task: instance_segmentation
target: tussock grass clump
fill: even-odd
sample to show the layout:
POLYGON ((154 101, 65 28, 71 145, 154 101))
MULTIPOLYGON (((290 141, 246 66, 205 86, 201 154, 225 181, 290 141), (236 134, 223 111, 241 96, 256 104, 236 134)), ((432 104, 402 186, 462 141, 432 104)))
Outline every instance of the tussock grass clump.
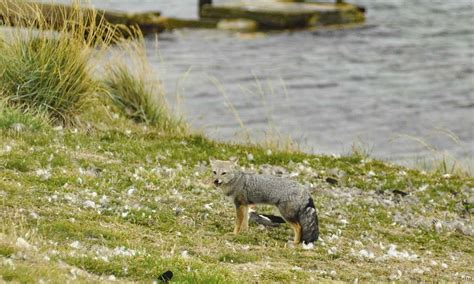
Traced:
POLYGON ((0 82, 3 93, 11 104, 33 108, 39 112, 46 111, 54 121, 66 124, 71 122, 83 108, 86 98, 97 91, 98 85, 90 75, 88 64, 88 53, 84 52, 80 44, 74 42, 41 37, 35 39, 31 38, 14 40, 8 43, 0 51, 0 63, 3 73, 0 82))
POLYGON ((47 20, 40 9, 32 5, 25 5, 17 8, 10 18, 12 22, 26 22, 27 29, 13 29, 0 47, 0 91, 9 104, 39 112, 47 112, 53 122, 67 125, 75 123, 78 115, 83 109, 89 98, 98 92, 100 84, 93 78, 91 60, 96 48, 110 43, 113 37, 113 31, 103 22, 89 21, 96 15, 84 15, 78 6, 69 9, 67 19, 51 23, 51 18, 47 20), (52 32, 53 28, 58 32, 52 32))
POLYGON ((137 41, 133 42, 126 41, 121 43, 116 51, 115 57, 112 64, 108 64, 106 75, 104 82, 113 104, 127 117, 138 123, 144 123, 156 127, 162 131, 176 133, 184 133, 187 127, 183 120, 174 116, 166 102, 165 95, 160 83, 157 79, 153 77, 154 72, 150 66, 147 58, 143 40, 139 34, 137 41))

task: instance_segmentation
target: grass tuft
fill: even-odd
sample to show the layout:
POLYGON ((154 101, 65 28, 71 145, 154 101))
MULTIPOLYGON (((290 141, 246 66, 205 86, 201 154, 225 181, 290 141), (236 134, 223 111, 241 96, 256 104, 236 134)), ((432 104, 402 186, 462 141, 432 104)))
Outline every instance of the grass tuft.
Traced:
POLYGON ((107 90, 113 103, 119 110, 123 114, 130 119, 138 123, 144 123, 156 127, 160 130, 167 132, 185 132, 186 128, 184 121, 174 116, 167 104, 164 92, 159 81, 152 76, 154 73, 147 58, 143 39, 141 34, 137 34, 135 42, 125 41, 121 43, 116 51, 116 58, 107 67, 107 74, 104 80, 107 90))
POLYGON ((42 10, 33 4, 15 5, 16 9, 6 21, 7 25, 17 22, 26 22, 27 29, 11 29, 5 40, 0 46, 0 94, 11 105, 39 113, 46 112, 54 123, 66 125, 76 124, 76 120, 86 104, 88 98, 98 93, 100 84, 92 77, 92 67, 90 63, 96 47, 102 46, 112 42, 113 32, 104 22, 89 21, 97 16, 93 14, 84 15, 78 6, 68 9, 67 19, 63 20, 58 16, 58 20, 53 23, 45 17, 42 10))

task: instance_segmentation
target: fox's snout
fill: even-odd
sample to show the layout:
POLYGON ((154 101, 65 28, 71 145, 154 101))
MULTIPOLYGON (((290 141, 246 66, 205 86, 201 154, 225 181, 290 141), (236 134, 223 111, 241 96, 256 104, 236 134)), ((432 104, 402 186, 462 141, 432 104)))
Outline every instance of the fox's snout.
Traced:
POLYGON ((218 186, 222 184, 222 180, 218 179, 217 179, 215 180, 214 181, 214 185, 218 186))

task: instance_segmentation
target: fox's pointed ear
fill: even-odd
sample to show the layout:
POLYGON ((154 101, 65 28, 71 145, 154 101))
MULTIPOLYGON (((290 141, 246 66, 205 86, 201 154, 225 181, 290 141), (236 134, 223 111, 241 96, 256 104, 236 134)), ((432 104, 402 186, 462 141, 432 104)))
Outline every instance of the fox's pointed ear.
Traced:
POLYGON ((233 165, 237 167, 238 165, 239 158, 237 158, 233 161, 233 165))
POLYGON ((211 166, 215 164, 215 159, 213 157, 209 157, 209 161, 211 166))

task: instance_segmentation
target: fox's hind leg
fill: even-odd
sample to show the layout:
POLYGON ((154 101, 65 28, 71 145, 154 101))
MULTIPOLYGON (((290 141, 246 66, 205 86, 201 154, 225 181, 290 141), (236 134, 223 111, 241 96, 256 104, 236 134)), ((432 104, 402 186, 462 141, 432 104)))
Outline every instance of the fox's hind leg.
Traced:
POLYGON ((238 205, 240 206, 236 206, 236 221, 234 230, 234 234, 236 234, 237 235, 240 231, 241 229, 245 229, 244 230, 248 228, 248 206, 242 205, 238 205))
POLYGON ((292 227, 294 231, 294 239, 293 243, 296 245, 297 245, 301 242, 302 236, 302 228, 300 224, 298 223, 289 222, 292 227))

